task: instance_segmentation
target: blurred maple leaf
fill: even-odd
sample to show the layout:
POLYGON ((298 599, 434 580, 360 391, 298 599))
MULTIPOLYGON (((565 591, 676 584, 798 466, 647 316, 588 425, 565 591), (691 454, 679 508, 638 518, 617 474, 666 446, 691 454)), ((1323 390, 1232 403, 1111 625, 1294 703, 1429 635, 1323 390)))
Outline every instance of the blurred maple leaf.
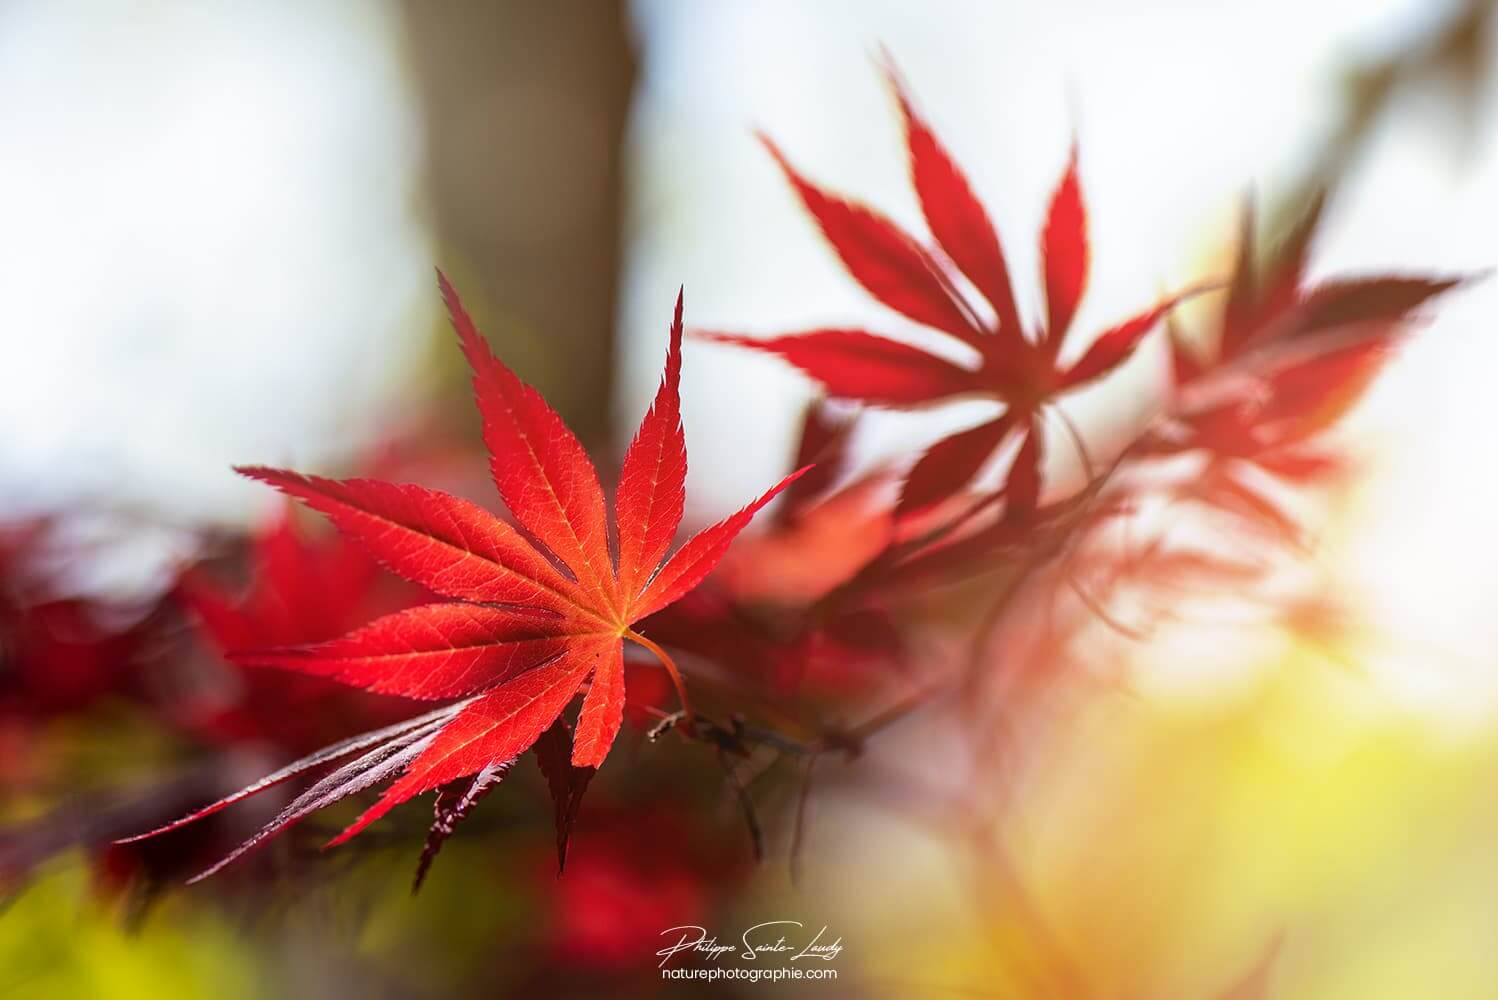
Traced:
MULTIPOLYGON (((561 882, 548 878, 541 888, 542 904, 535 921, 541 933, 538 952, 554 956, 554 962, 542 968, 529 993, 543 996, 568 992, 558 986, 570 976, 586 977, 634 970, 654 975, 664 927, 705 922, 717 902, 739 887, 753 868, 710 827, 705 827, 698 814, 685 812, 668 799, 639 789, 630 800, 602 800, 586 834, 586 846, 561 882)), ((617 992, 595 983, 579 995, 617 992)), ((536 872, 539 866, 522 860, 522 870, 536 872)))
POLYGON ((394 571, 450 600, 390 614, 330 643, 239 654, 236 660, 330 678, 371 691, 415 698, 464 700, 402 723, 331 746, 145 837, 178 828, 282 781, 359 753, 313 785, 246 844, 199 877, 205 877, 306 814, 392 778, 382 797, 328 845, 346 842, 395 806, 421 793, 473 776, 468 786, 449 789, 459 802, 473 798, 553 724, 576 694, 586 691, 572 737, 571 765, 595 769, 608 753, 622 722, 624 703, 623 639, 628 638, 661 658, 690 716, 684 684, 666 652, 630 626, 684 596, 710 572, 757 511, 801 474, 794 472, 746 508, 697 534, 666 558, 683 515, 686 462, 679 393, 682 300, 678 297, 662 384, 625 456, 615 507, 617 559, 611 554, 607 510, 596 470, 575 436, 539 395, 493 356, 445 277, 438 276, 454 326, 470 364, 495 482, 518 527, 467 501, 422 487, 362 479, 338 481, 259 467, 239 470, 308 503, 394 571))
MULTIPOLYGON (((408 607, 419 598, 419 589, 405 585, 390 586, 377 561, 361 546, 336 532, 317 538, 298 527, 289 510, 282 510, 250 539, 248 557, 251 568, 251 585, 240 594, 200 567, 191 567, 180 579, 173 596, 195 616, 210 645, 222 656, 251 647, 300 645, 333 639, 372 616, 408 607)), ((402 705, 363 694, 322 678, 286 675, 248 666, 226 680, 229 691, 191 690, 169 709, 195 734, 214 743, 267 742, 298 752, 311 751, 352 726, 394 722, 402 705)))
POLYGON ((1170 320, 1169 343, 1175 382, 1182 387, 1232 362, 1251 361, 1272 349, 1296 346, 1305 348, 1330 334, 1351 334, 1360 339, 1386 340, 1405 328, 1427 301, 1463 283, 1461 277, 1390 274, 1332 278, 1311 285, 1306 278, 1311 248, 1324 218, 1326 199, 1323 192, 1313 198, 1300 218, 1262 263, 1255 231, 1253 200, 1245 199, 1235 262, 1221 310, 1209 324, 1213 331, 1192 339, 1177 322, 1170 320), (1211 341, 1211 353, 1192 344, 1193 339, 1211 341))
POLYGON ((100 609, 85 599, 63 598, 36 603, 0 607, 0 709, 31 718, 80 710, 104 695, 123 692, 135 684, 134 663, 154 619, 123 629, 112 629, 101 621, 100 609))
POLYGON ((1247 474, 1249 467, 1290 485, 1308 485, 1342 469, 1341 457, 1314 441, 1361 400, 1424 305, 1467 280, 1459 277, 1394 274, 1331 278, 1313 285, 1305 280, 1310 250, 1324 215, 1325 196, 1316 196, 1298 222, 1261 265, 1255 236, 1253 202, 1245 201, 1235 265, 1220 312, 1194 337, 1173 319, 1168 322, 1170 353, 1177 397, 1168 412, 1138 445, 1141 454, 1203 453, 1209 457, 1209 467, 1189 484, 1189 496, 1238 512, 1288 538, 1297 534, 1295 520, 1247 474))
MULTIPOLYGON (((51 716, 81 711, 110 695, 134 695, 140 687, 142 664, 160 637, 164 617, 155 603, 145 608, 117 606, 95 598, 59 593, 46 567, 55 558, 46 551, 51 522, 42 520, 0 526, 0 719, 27 727, 51 716)), ((19 760, 9 758, 7 765, 15 766, 19 760)))
POLYGON ((252 569, 250 586, 241 594, 235 594, 199 567, 188 570, 179 581, 178 596, 200 619, 207 636, 225 653, 258 645, 294 645, 326 640, 357 625, 367 614, 380 565, 362 548, 339 534, 316 540, 298 528, 289 510, 282 510, 250 538, 248 554, 252 569))
POLYGON ((1000 416, 937 442, 914 464, 905 481, 896 513, 906 516, 928 510, 969 484, 1007 439, 1021 440, 1006 486, 1009 507, 1021 512, 1036 506, 1043 447, 1038 422, 1045 408, 1063 394, 1107 375, 1131 356, 1145 336, 1184 295, 1171 296, 1099 334, 1079 360, 1065 365, 1058 359, 1087 283, 1090 265, 1087 225, 1075 147, 1050 201, 1040 246, 1046 306, 1044 321, 1029 334, 1023 327, 999 235, 963 173, 916 109, 892 63, 885 68, 904 120, 913 183, 926 221, 939 250, 931 251, 880 213, 824 191, 800 174, 770 138, 761 138, 850 275, 883 305, 955 341, 976 355, 977 367, 966 367, 922 349, 859 329, 825 329, 767 338, 703 330, 699 335, 709 340, 775 354, 817 380, 832 397, 894 408, 916 407, 968 396, 986 396, 1005 404, 1000 416), (982 295, 982 305, 958 288, 963 277, 982 295))

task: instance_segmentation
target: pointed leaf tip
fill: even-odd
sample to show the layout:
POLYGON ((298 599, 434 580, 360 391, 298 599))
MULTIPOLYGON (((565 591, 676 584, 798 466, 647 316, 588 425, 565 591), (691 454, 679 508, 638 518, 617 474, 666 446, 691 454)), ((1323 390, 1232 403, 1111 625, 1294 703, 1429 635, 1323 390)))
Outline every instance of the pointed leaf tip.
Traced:
POLYGON ((434 806, 434 817, 413 876, 411 891, 413 896, 418 894, 437 855, 446 841, 482 798, 497 785, 515 761, 492 762, 470 779, 460 779, 439 788, 434 806))
POLYGON ((879 302, 910 319, 971 345, 984 335, 953 288, 942 267, 921 244, 889 218, 867 206, 832 193, 811 182, 793 166, 773 141, 761 134, 760 138, 849 275, 879 302))
POLYGON ((992 306, 997 320, 996 338, 983 335, 963 338, 981 352, 1011 352, 1024 349, 1023 336, 1008 266, 996 228, 957 161, 916 108, 909 90, 891 59, 884 64, 885 77, 894 94, 904 125, 911 177, 927 225, 940 248, 992 306))
POLYGON ((1054 351, 1058 349, 1071 323, 1086 287, 1090 265, 1086 213, 1080 184, 1078 143, 1074 138, 1063 175, 1052 196, 1042 239, 1042 256, 1047 304, 1047 341, 1054 351))
POLYGON ((633 600, 665 554, 681 523, 684 509, 687 459, 680 409, 680 382, 683 327, 683 295, 679 292, 669 338, 665 369, 653 403, 645 415, 624 456, 614 503, 617 546, 616 588, 623 601, 633 600))
POLYGON ((571 763, 571 730, 563 720, 557 720, 541 737, 534 746, 537 762, 546 781, 553 804, 556 846, 558 861, 558 878, 564 873, 570 836, 576 822, 582 798, 596 770, 592 767, 577 766, 571 763))
POLYGON ((468 703, 464 702, 441 708, 397 724, 348 738, 300 759, 237 791, 178 819, 143 833, 117 839, 113 843, 130 844, 171 832, 314 769, 362 751, 369 751, 384 745, 400 748, 431 732, 462 709, 468 703))
POLYGON ((614 583, 603 492, 594 465, 574 433, 535 388, 522 381, 518 375, 495 356, 446 280, 441 283, 453 326, 472 369, 475 397, 482 416, 483 437, 489 452, 492 477, 506 505, 522 527, 547 545, 588 591, 610 599, 614 583))
POLYGON ((637 621, 673 603, 698 585, 722 559, 734 539, 761 509, 777 495, 807 473, 813 466, 807 465, 790 474, 750 504, 716 524, 704 529, 676 550, 650 581, 628 612, 630 623, 637 621))
POLYGON ((981 390, 979 374, 915 346, 861 330, 824 328, 785 336, 762 338, 713 331, 693 330, 694 338, 776 355, 821 384, 829 397, 894 407, 916 406, 981 390))
POLYGON ((1080 359, 1061 375, 1061 385, 1065 388, 1072 388, 1105 375, 1124 363, 1135 351, 1148 333, 1181 302, 1220 287, 1220 282, 1195 286, 1165 299, 1148 309, 1101 333, 1080 359))
POLYGON ((942 439, 928 449, 915 464, 906 476, 896 508, 896 517, 907 518, 921 514, 956 495, 973 480, 1005 440, 1014 424, 1013 415, 1006 413, 997 418, 942 439))

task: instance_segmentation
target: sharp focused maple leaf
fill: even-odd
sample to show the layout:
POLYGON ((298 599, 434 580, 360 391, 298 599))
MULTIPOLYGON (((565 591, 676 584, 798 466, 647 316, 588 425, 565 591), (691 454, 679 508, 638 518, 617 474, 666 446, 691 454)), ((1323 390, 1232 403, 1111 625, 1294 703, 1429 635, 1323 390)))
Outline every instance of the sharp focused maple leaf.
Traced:
MULTIPOLYGON (((329 844, 343 843, 403 801, 466 777, 495 771, 531 747, 579 692, 586 691, 574 729, 570 763, 582 769, 601 765, 621 726, 624 704, 623 641, 628 638, 655 653, 675 681, 685 709, 685 686, 667 654, 631 626, 687 594, 710 572, 757 511, 806 470, 793 473, 739 512, 697 534, 666 558, 683 515, 686 456, 680 412, 682 301, 678 296, 662 384, 624 458, 614 513, 618 555, 611 551, 608 513, 596 469, 573 434, 536 391, 494 357, 445 276, 438 281, 469 364, 495 483, 517 526, 467 501, 418 486, 363 479, 336 480, 259 467, 238 470, 308 504, 398 574, 450 600, 392 613, 329 643, 241 654, 235 659, 335 679, 370 691, 426 699, 467 699, 421 718, 332 747, 155 833, 174 828, 316 766, 362 751, 363 755, 322 779, 255 839, 266 837, 313 810, 394 776, 384 795, 329 844)), ((460 819, 462 808, 439 809, 438 826, 460 819)))
POLYGON ((825 329, 769 338, 703 331, 703 338, 775 354, 817 380, 831 396, 892 408, 921 406, 970 395, 990 396, 1006 405, 999 417, 939 441, 916 462, 906 478, 899 505, 901 515, 930 509, 969 483, 1007 439, 1022 438, 1007 485, 1010 509, 1023 512, 1036 504, 1043 453, 1038 422, 1044 408, 1060 395, 1108 374, 1129 358, 1147 334, 1183 296, 1172 296, 1099 334, 1079 360, 1065 365, 1058 358, 1087 284, 1090 263, 1086 217, 1075 147, 1050 202, 1040 247, 1047 314, 1043 325, 1026 334, 998 233, 959 167, 918 112, 895 69, 885 68, 904 121, 912 179, 925 220, 940 250, 934 253, 881 214, 824 191, 802 176, 770 138, 761 139, 851 276, 882 304, 976 352, 977 367, 966 367, 913 346, 859 329, 825 329), (987 304, 976 303, 958 287, 964 277, 987 304))

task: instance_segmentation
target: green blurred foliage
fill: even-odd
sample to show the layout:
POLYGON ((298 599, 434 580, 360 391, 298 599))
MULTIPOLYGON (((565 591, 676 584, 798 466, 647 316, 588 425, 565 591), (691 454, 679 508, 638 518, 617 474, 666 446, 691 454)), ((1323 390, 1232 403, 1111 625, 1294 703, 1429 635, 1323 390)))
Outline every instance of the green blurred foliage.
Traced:
POLYGON ((226 920, 189 903, 170 902, 154 915, 148 934, 128 931, 111 906, 101 902, 92 891, 83 865, 73 862, 35 882, 14 900, 0 920, 0 992, 5 997, 110 1000, 157 1000, 162 997, 214 997, 225 1000, 266 995, 259 985, 255 950, 226 920))

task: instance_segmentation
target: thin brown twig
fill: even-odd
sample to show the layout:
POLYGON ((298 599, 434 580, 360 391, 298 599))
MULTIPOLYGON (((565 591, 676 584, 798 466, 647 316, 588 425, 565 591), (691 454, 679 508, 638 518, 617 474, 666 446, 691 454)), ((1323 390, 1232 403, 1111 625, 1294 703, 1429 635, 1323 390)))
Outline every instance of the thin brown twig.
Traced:
POLYGON ((804 850, 807 822, 808 806, 812 785, 813 772, 820 755, 814 754, 806 758, 799 790, 793 828, 789 859, 789 872, 792 885, 798 886, 802 883, 804 850))
POLYGON ((733 761, 720 748, 717 757, 735 792, 737 801, 746 823, 750 836, 756 864, 764 862, 765 850, 763 833, 752 798, 740 777, 733 761))

